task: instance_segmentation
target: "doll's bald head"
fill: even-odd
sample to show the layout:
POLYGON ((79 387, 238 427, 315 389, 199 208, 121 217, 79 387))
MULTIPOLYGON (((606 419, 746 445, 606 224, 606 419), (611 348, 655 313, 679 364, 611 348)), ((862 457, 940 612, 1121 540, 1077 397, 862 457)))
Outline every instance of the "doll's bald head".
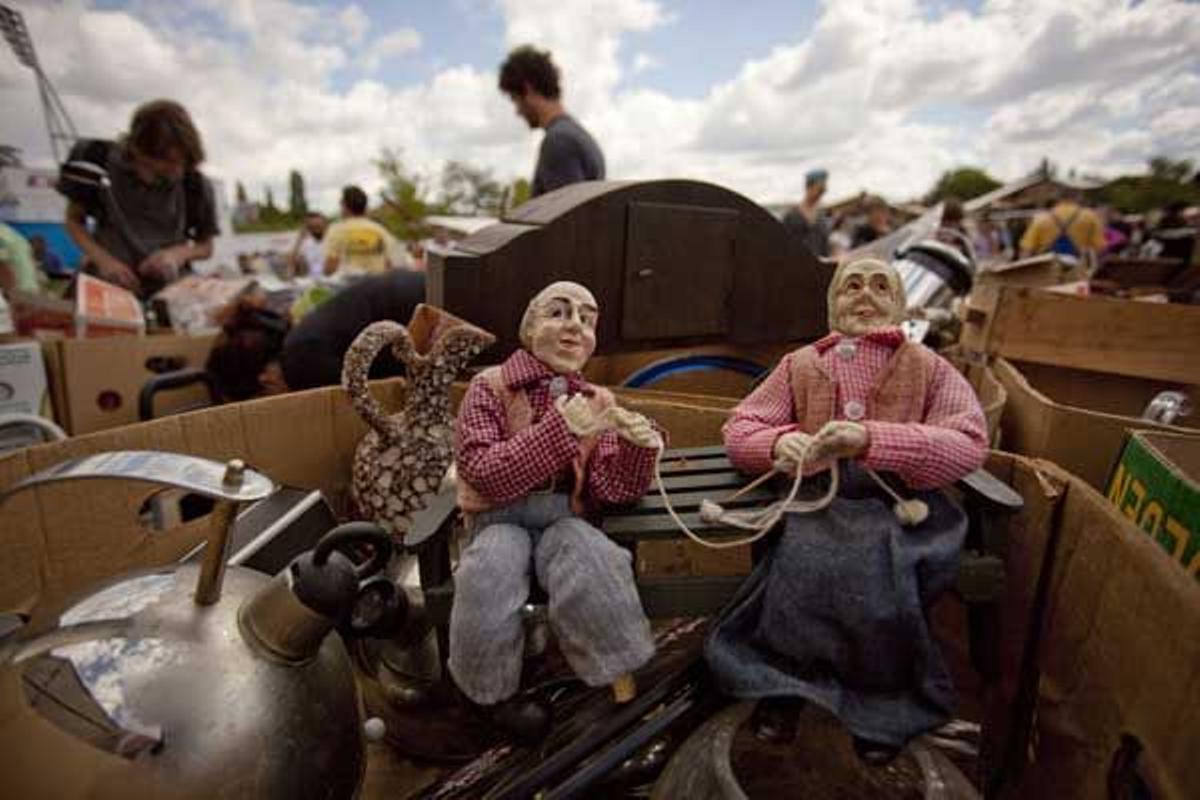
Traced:
POLYGON ((594 351, 596 344, 595 331, 598 318, 598 304, 591 292, 581 284, 560 280, 545 287, 528 304, 520 325, 519 338, 523 346, 555 372, 567 374, 581 370, 594 351))
POLYGON ((849 336, 859 336, 879 328, 901 324, 904 318, 906 307, 906 296, 899 273, 892 265, 876 259, 861 259, 839 263, 830 283, 827 298, 830 329, 849 336))

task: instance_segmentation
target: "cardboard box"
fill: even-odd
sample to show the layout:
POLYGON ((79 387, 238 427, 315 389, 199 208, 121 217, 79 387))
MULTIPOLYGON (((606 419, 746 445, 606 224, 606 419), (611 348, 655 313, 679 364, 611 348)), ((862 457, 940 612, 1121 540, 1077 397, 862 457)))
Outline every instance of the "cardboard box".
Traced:
MULTIPOLYGON (((138 422, 138 397, 143 384, 156 374, 186 367, 204 367, 214 336, 145 335, 78 339, 47 339, 43 343, 57 420, 68 432, 75 435, 138 422)), ((156 411, 161 414, 199 404, 209 396, 203 386, 162 393, 155 403, 156 411)))
POLYGON ((67 336, 96 337, 145 333, 146 326, 141 304, 133 294, 122 288, 83 273, 77 275, 74 299, 62 299, 50 296, 14 293, 14 313, 18 332, 24 335, 33 335, 38 331, 58 331, 67 336))
POLYGON ((35 341, 0 343, 0 415, 15 413, 50 417, 52 412, 45 367, 43 361, 41 344, 35 341))
POLYGON ((1200 716, 1200 591, 1193 580, 1163 556, 1160 548, 1100 493, 1050 463, 997 453, 988 463, 989 469, 1023 495, 1026 506, 1019 514, 999 522, 1010 546, 1006 558, 1006 591, 988 638, 995 649, 999 679, 986 685, 982 753, 985 796, 1014 800, 1036 798, 1152 797, 1175 800, 1200 796, 1200 727, 1194 723, 1200 716), (1135 782, 1142 782, 1150 791, 1134 792, 1135 782))
POLYGON ((1036 289, 1001 286, 978 286, 964 305, 964 322, 960 342, 963 353, 1002 357, 1013 360, 1193 385, 1200 384, 1200 359, 1195 346, 1200 340, 1200 306, 1150 303, 1106 297, 1082 297, 1036 289))
POLYGON ((1200 438, 1134 430, 1128 436, 1120 460, 1109 481, 1108 498, 1127 517, 1156 542, 1196 581, 1200 581, 1200 438))
MULTIPOLYGON (((13 414, 30 415, 52 419, 52 408, 41 348, 37 341, 0 343, 0 418, 13 414)), ((0 427, 0 453, 40 443, 51 437, 30 423, 0 427)))
MULTIPOLYGON (((1200 398, 1198 387, 1060 367, 1052 367, 997 358, 992 365, 993 372, 1008 395, 1001 422, 1000 446, 1008 451, 1049 460, 1081 478, 1098 491, 1106 491, 1110 474, 1121 452, 1127 431, 1131 429, 1149 429, 1184 435, 1200 436, 1200 428, 1158 424, 1140 419, 1141 412, 1158 392, 1168 389, 1182 389, 1195 398, 1200 398)), ((1200 417, 1184 418, 1187 423, 1200 425, 1200 417)))

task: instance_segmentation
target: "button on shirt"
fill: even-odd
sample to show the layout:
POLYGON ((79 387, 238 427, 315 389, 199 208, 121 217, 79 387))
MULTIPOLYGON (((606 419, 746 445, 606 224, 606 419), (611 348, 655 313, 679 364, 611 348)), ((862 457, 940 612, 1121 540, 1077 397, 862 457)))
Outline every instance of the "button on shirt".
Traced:
POLYGON ((861 422, 866 417, 872 385, 891 357, 898 343, 893 343, 889 340, 877 341, 875 337, 861 339, 843 339, 822 355, 822 361, 835 386, 836 396, 835 407, 837 411, 835 418, 861 422))

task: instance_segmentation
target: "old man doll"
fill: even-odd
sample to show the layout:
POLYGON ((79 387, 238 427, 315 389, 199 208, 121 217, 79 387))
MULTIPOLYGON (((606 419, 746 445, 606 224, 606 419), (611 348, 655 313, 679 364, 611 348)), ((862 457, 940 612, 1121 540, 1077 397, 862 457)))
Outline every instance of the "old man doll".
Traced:
POLYGON ((743 471, 762 474, 774 467, 797 468, 826 486, 831 468, 840 470, 837 496, 820 512, 788 514, 781 538, 740 591, 706 643, 706 657, 721 686, 734 696, 761 699, 753 721, 761 738, 778 741, 792 738, 804 700, 834 712, 853 736, 856 753, 869 764, 888 763, 912 737, 947 722, 953 703, 953 685, 928 626, 926 610, 954 578, 966 529, 965 515, 938 490, 981 466, 987 451, 986 421, 972 388, 949 363, 920 344, 906 341, 899 328, 905 308, 903 287, 896 269, 877 260, 860 260, 839 266, 828 291, 830 335, 785 357, 761 385, 737 406, 722 430, 730 460, 743 471), (899 505, 872 477, 878 476, 908 501, 899 505))
POLYGON ((549 624, 570 667, 588 686, 612 685, 615 699, 623 703, 634 696, 633 671, 650 659, 655 647, 635 586, 631 555, 588 521, 602 505, 632 502, 648 490, 660 434, 646 417, 616 405, 610 391, 588 384, 580 373, 596 346, 597 301, 584 286, 560 281, 545 288, 530 302, 520 325, 521 347, 500 366, 487 369, 473 379, 463 399, 457 421, 456 457, 460 506, 469 519, 472 537, 458 564, 450 626, 449 669, 459 689, 497 725, 519 739, 535 739, 545 732, 549 718, 545 707, 517 696, 525 642, 521 614, 534 577, 547 593, 549 624))

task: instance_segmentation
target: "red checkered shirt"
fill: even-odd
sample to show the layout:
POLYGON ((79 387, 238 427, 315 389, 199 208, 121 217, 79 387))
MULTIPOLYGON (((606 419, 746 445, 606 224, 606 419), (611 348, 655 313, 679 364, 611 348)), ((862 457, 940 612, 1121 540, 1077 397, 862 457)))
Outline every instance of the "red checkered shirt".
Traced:
MULTIPOLYGON (((509 389, 525 392, 533 414, 530 427, 510 435, 504 403, 484 381, 472 381, 461 404, 456 422, 456 464, 460 475, 480 493, 497 504, 508 504, 548 485, 553 478, 563 486, 570 486, 572 461, 580 454, 579 440, 568 429, 565 419, 553 406, 550 384, 558 375, 527 351, 520 348, 501 367, 501 378, 509 389)), ((655 451, 633 445, 609 430, 600 435, 587 465, 583 498, 590 509, 598 505, 633 502, 646 492, 652 480, 655 451)), ((566 382, 566 394, 594 395, 594 389, 577 373, 562 377, 566 382)))
MULTIPOLYGON (((938 358, 927 388, 922 419, 908 424, 861 419, 869 434, 868 450, 858 460, 869 468, 897 473, 911 488, 929 488, 948 485, 982 465, 987 453, 987 430, 984 415, 974 391, 962 375, 944 359, 938 358)), ((759 387, 738 405, 723 430, 728 455, 737 467, 751 473, 763 473, 773 466, 775 441, 784 433, 802 430, 795 417, 791 378, 793 354, 787 355, 759 387)), ((847 338, 836 332, 813 344, 835 388, 835 419, 848 419, 845 408, 854 401, 866 409, 874 384, 904 337, 898 329, 890 328, 852 340, 855 349, 846 357, 839 355, 837 345, 847 338)))

